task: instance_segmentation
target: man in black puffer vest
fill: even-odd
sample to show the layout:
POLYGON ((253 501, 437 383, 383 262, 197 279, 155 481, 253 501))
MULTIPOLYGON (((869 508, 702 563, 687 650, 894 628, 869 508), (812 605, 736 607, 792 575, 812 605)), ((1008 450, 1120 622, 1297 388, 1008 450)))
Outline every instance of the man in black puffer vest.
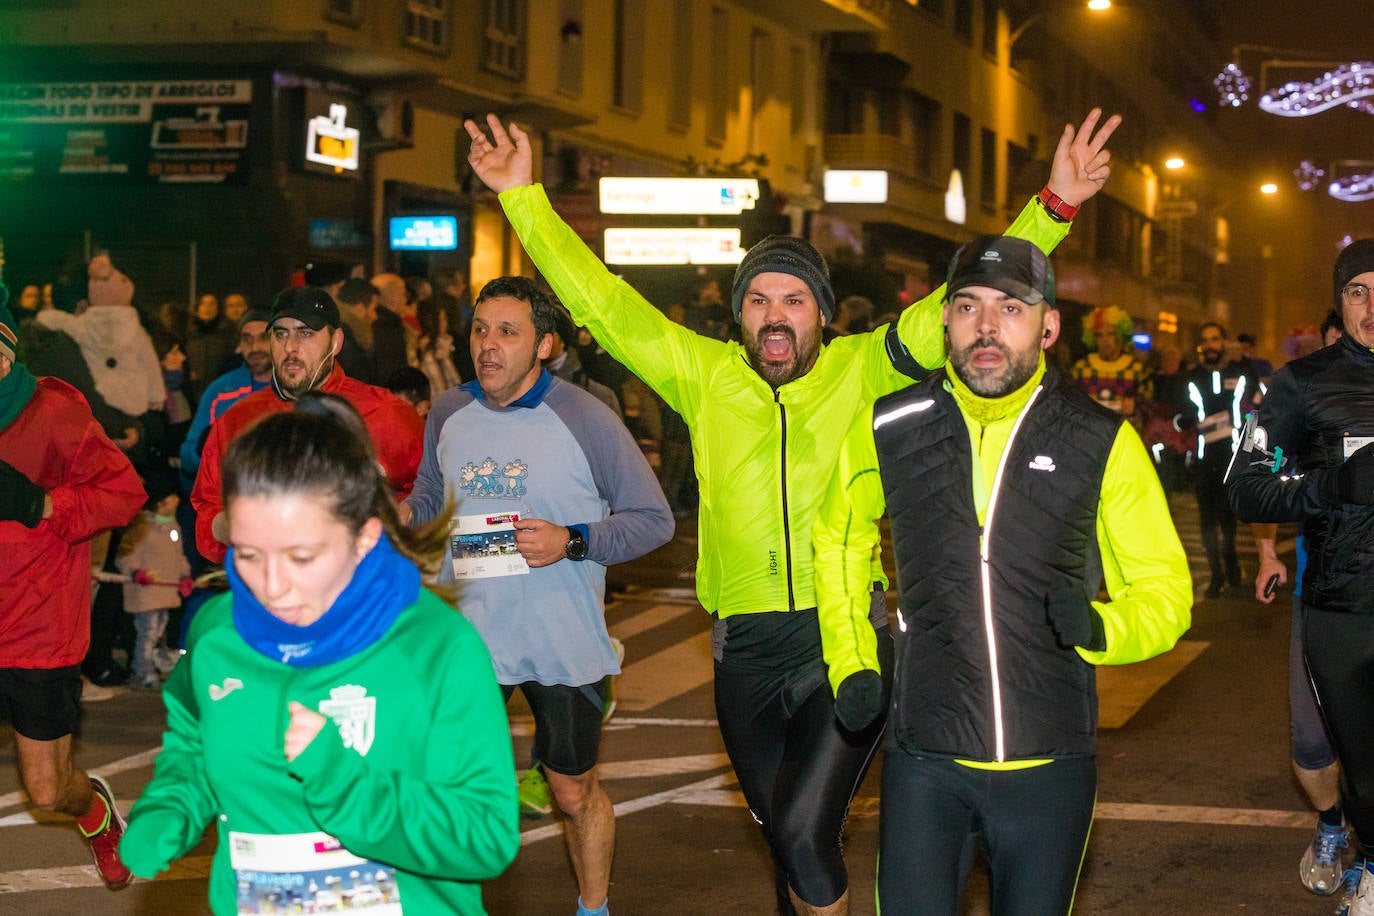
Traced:
POLYGON ((1148 456, 1134 430, 1047 368, 1043 353, 1060 334, 1052 268, 1043 253, 1018 239, 987 236, 962 247, 950 267, 945 314, 949 366, 924 381, 880 399, 852 425, 815 528, 820 623, 838 718, 854 729, 880 713, 879 663, 862 580, 880 541, 877 519, 889 514, 898 576, 895 680, 882 784, 879 902, 885 912, 956 915, 965 839, 976 834, 991 868, 996 913, 1063 914, 1070 908, 1095 803, 1096 664, 1136 662, 1168 650, 1189 626, 1192 595, 1188 565, 1148 456), (1095 601, 1104 582, 1111 599, 1095 601))

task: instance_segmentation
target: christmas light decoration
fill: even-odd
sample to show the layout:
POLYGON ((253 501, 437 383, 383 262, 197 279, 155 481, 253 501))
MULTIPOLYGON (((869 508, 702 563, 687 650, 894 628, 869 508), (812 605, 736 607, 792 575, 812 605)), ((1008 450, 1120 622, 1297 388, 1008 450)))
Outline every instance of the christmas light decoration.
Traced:
POLYGON ((1374 62, 1357 61, 1324 73, 1320 79, 1307 82, 1289 82, 1279 89, 1269 91, 1261 97, 1258 104, 1265 111, 1282 117, 1307 117, 1341 105, 1374 115, 1374 62))
POLYGON ((1321 184, 1321 180, 1326 177, 1326 171, 1318 167, 1310 161, 1304 159, 1293 172, 1299 189, 1303 191, 1311 191, 1315 189, 1321 184))
POLYGON ((1218 94, 1219 103, 1223 106, 1238 107, 1248 100, 1253 81, 1241 70, 1237 63, 1232 62, 1227 64, 1215 78, 1213 82, 1218 94))
POLYGON ((1374 199, 1374 173, 1363 173, 1345 176, 1332 182, 1328 188, 1328 193, 1336 199, 1348 202, 1358 202, 1374 199))

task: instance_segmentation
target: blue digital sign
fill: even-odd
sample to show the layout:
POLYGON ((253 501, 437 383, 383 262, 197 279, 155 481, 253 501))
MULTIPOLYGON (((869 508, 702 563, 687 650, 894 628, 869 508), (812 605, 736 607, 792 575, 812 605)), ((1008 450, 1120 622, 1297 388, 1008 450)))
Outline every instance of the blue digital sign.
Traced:
POLYGON ((457 219, 453 216, 402 216, 390 218, 390 249, 395 250, 422 250, 426 251, 453 250, 457 249, 457 219))

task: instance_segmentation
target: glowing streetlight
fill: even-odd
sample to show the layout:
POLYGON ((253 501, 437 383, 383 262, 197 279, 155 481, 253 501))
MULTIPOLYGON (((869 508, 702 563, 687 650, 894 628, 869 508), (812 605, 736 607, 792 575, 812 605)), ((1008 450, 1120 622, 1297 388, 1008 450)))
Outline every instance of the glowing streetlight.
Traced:
POLYGON ((1272 195, 1278 192, 1278 185, 1273 182, 1266 182, 1260 186, 1261 193, 1268 195, 1272 195))
MULTIPOLYGON (((1015 44, 1028 29, 1046 16, 1049 10, 1043 10, 1032 14, 1018 26, 1010 31, 1008 45, 1014 48, 1015 44)), ((1112 0, 1089 0, 1086 4, 1087 9, 1094 11, 1104 11, 1110 9, 1112 0)))
POLYGON ((1180 156, 1174 156, 1169 158, 1165 162, 1165 168, 1172 170, 1182 169, 1185 165, 1185 161, 1180 156))
POLYGON ((1111 7, 1111 0, 1089 0, 1087 5, 1090 10, 1099 11, 1106 10, 1111 7))

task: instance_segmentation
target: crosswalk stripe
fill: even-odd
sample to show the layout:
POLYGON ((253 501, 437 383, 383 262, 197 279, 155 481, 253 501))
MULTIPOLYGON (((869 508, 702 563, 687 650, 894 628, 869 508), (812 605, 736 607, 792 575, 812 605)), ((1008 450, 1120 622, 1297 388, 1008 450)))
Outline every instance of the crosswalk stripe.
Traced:
POLYGON ((625 667, 617 687, 618 709, 625 712, 644 712, 712 681, 713 673, 710 632, 701 632, 625 667))
POLYGON ((691 604, 657 604, 636 613, 629 617, 611 624, 609 628, 611 635, 622 640, 626 640, 690 614, 701 613, 694 600, 691 604))

